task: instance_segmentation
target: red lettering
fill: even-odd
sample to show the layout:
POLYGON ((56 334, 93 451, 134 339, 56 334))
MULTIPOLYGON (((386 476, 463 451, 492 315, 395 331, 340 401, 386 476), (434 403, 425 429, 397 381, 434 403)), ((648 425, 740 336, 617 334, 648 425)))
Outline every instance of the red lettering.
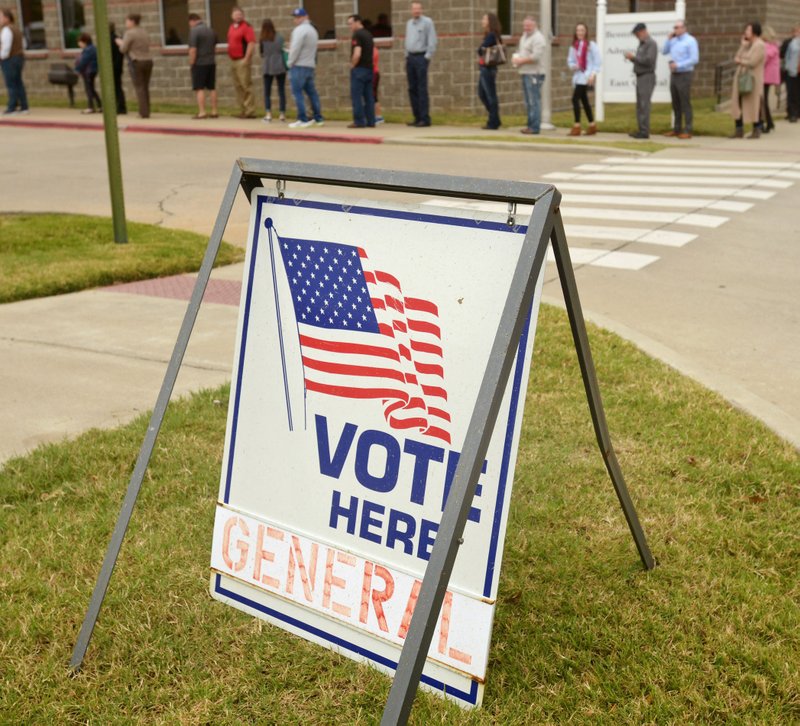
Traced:
POLYGON ((234 526, 238 526, 244 537, 249 537, 250 533, 245 521, 241 518, 236 516, 231 516, 226 522, 224 526, 222 548, 222 555, 225 565, 231 570, 235 572, 242 570, 245 566, 249 550, 249 546, 246 541, 238 540, 235 545, 239 551, 239 559, 235 564, 230 555, 231 533, 234 526))
POLYGON ((418 598, 422 582, 419 580, 415 580, 405 609, 397 635, 400 639, 405 639, 410 625, 411 620, 418 598))
POLYGON ((314 585, 316 579, 316 573, 319 545, 313 542, 311 546, 311 554, 309 566, 309 570, 307 572, 300 544, 300 540, 297 536, 293 535, 291 537, 292 544, 289 550, 289 560, 286 587, 286 592, 293 595, 295 570, 299 571, 305 597, 308 602, 312 602, 314 585))
POLYGON ((438 652, 443 655, 447 654, 450 658, 470 665, 472 661, 472 656, 454 648, 447 648, 447 644, 451 620, 453 596, 451 592, 447 591, 445 595, 441 613, 439 642, 438 647, 438 652))
POLYGON ((333 574, 334 560, 342 564, 354 567, 356 563, 355 557, 343 552, 336 552, 332 549, 328 549, 326 561, 326 568, 323 591, 323 607, 330 609, 342 616, 348 619, 351 615, 351 608, 339 603, 332 602, 332 588, 335 587, 341 589, 345 588, 346 582, 343 578, 337 577, 333 574))
POLYGON ((262 573, 262 562, 274 562, 275 558, 275 553, 268 550, 264 549, 264 542, 265 536, 279 541, 283 541, 284 536, 283 532, 272 527, 259 524, 257 532, 257 545, 255 554, 254 575, 254 579, 273 588, 278 589, 280 584, 277 578, 262 573))

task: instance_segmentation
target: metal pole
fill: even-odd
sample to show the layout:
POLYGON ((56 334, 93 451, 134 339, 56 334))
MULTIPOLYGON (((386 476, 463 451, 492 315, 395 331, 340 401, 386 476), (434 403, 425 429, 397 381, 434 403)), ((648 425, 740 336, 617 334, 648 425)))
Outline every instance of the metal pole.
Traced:
MULTIPOLYGON (((607 0, 597 0, 596 25, 596 40, 602 64, 605 65, 605 59, 604 55, 605 47, 605 22, 607 11, 607 0)), ((604 90, 603 71, 601 65, 601 70, 597 75, 595 81, 595 113, 596 121, 600 122, 604 121, 604 90)))
POLYGON ((94 0, 93 6, 95 19, 95 29, 100 80, 105 139, 113 224, 115 242, 122 244, 128 242, 125 214, 120 153, 116 112, 116 103, 113 73, 110 35, 106 0, 94 0))
POLYGON ((649 571, 657 565, 651 553, 632 501, 629 494, 611 442, 583 315, 560 210, 556 210, 552 234, 553 250, 563 293, 596 437, 603 458, 636 545, 644 568, 649 571))
POLYGON ((391 726, 407 723, 456 558, 482 466, 492 435, 522 330, 545 258, 554 218, 553 211, 560 200, 560 194, 553 189, 536 203, 518 260, 463 446, 461 455, 440 524, 381 721, 381 726, 391 726))
POLYGON ((539 28, 546 40, 546 45, 543 63, 543 71, 545 75, 545 85, 541 98, 542 110, 541 129, 546 130, 551 130, 555 128, 552 123, 552 90, 553 86, 552 65, 552 45, 553 35, 552 12, 552 0, 540 0, 539 23, 539 28))
POLYGON ((110 541, 71 657, 70 668, 75 672, 79 671, 93 632, 133 511, 180 368, 199 309, 234 201, 242 175, 239 166, 235 164, 228 183, 212 234, 173 351, 128 487, 125 498, 110 541))

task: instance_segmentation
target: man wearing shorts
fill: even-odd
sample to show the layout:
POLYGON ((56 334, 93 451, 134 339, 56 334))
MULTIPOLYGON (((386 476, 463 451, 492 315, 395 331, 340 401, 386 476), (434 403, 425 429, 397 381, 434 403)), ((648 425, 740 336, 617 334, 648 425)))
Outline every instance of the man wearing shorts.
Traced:
POLYGON ((191 72, 192 88, 196 95, 198 111, 193 118, 198 119, 209 118, 206 112, 205 93, 206 89, 210 92, 211 110, 210 118, 218 118, 217 93, 215 88, 216 72, 215 52, 217 41, 216 33, 210 27, 205 24, 199 15, 192 13, 189 17, 190 32, 189 39, 189 60, 191 72))

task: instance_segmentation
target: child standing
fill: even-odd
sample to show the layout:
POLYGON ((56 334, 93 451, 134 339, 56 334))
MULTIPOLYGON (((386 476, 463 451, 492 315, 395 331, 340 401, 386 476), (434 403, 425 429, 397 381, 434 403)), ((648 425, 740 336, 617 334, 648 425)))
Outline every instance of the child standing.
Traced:
POLYGON ((87 99, 87 108, 81 112, 84 114, 92 114, 102 109, 101 100, 95 88, 94 84, 98 71, 97 51, 92 41, 91 36, 87 33, 81 33, 78 39, 78 44, 81 49, 81 53, 75 64, 75 71, 83 78, 87 99))

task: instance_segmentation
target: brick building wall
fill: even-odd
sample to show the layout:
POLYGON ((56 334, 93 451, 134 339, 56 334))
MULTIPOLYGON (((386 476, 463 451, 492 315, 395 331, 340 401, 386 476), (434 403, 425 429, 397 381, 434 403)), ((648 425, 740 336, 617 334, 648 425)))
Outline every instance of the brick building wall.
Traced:
MULTIPOLYGON (((478 79, 476 49, 481 40, 480 19, 488 6, 473 0, 430 0, 426 6, 435 21, 441 41, 429 73, 433 112, 451 110, 484 113, 476 94, 478 79)), ((701 60, 695 83, 695 96, 712 95, 715 64, 733 58, 745 23, 755 18, 772 25, 781 38, 790 33, 792 24, 800 21, 799 0, 759 0, 751 3, 738 0, 687 0, 687 23, 700 42, 701 60)), ((192 104, 186 48, 163 46, 158 0, 109 0, 109 18, 122 32, 126 13, 135 12, 142 14, 142 25, 152 38, 154 63, 151 91, 153 100, 192 104)), ((337 39, 322 42, 318 56, 317 85, 325 108, 349 109, 348 55, 350 42, 345 20, 354 9, 354 0, 333 0, 337 39)), ((551 87, 554 111, 569 108, 571 74, 565 65, 575 23, 586 21, 594 38, 596 0, 559 0, 552 49, 551 87)), ((402 37, 408 17, 408 2, 393 2, 391 18, 395 38, 379 40, 381 60, 381 99, 385 110, 408 110, 402 37)), ((57 0, 42 1, 47 50, 29 52, 25 70, 25 81, 33 96, 64 97, 65 89, 47 84, 46 77, 50 63, 58 61, 72 63, 78 51, 63 51, 57 0)), ((290 15, 298 0, 271 0, 266 10, 264 0, 245 0, 242 4, 247 18, 258 30, 262 20, 269 16, 288 41, 293 25, 290 15)), ((523 113, 519 75, 509 64, 498 72, 498 91, 502 114, 523 113)), ((222 104, 233 104, 234 96, 227 55, 221 47, 218 52, 218 87, 222 104)), ((512 36, 507 41, 513 50, 525 14, 539 10, 539 0, 512 3, 512 36)), ((639 0, 639 11, 660 11, 674 8, 672 0, 639 0)), ((253 64, 254 87, 259 105, 262 97, 259 58, 253 64)), ((609 13, 630 11, 629 0, 608 0, 609 13)), ((188 0, 188 10, 205 16, 205 0, 188 0)), ((91 1, 85 1, 86 27, 94 34, 91 1)), ((125 79, 126 93, 133 99, 133 89, 126 72, 125 79)), ((293 114, 293 102, 289 99, 289 114, 293 114)), ((82 100, 80 86, 75 89, 82 100)))

